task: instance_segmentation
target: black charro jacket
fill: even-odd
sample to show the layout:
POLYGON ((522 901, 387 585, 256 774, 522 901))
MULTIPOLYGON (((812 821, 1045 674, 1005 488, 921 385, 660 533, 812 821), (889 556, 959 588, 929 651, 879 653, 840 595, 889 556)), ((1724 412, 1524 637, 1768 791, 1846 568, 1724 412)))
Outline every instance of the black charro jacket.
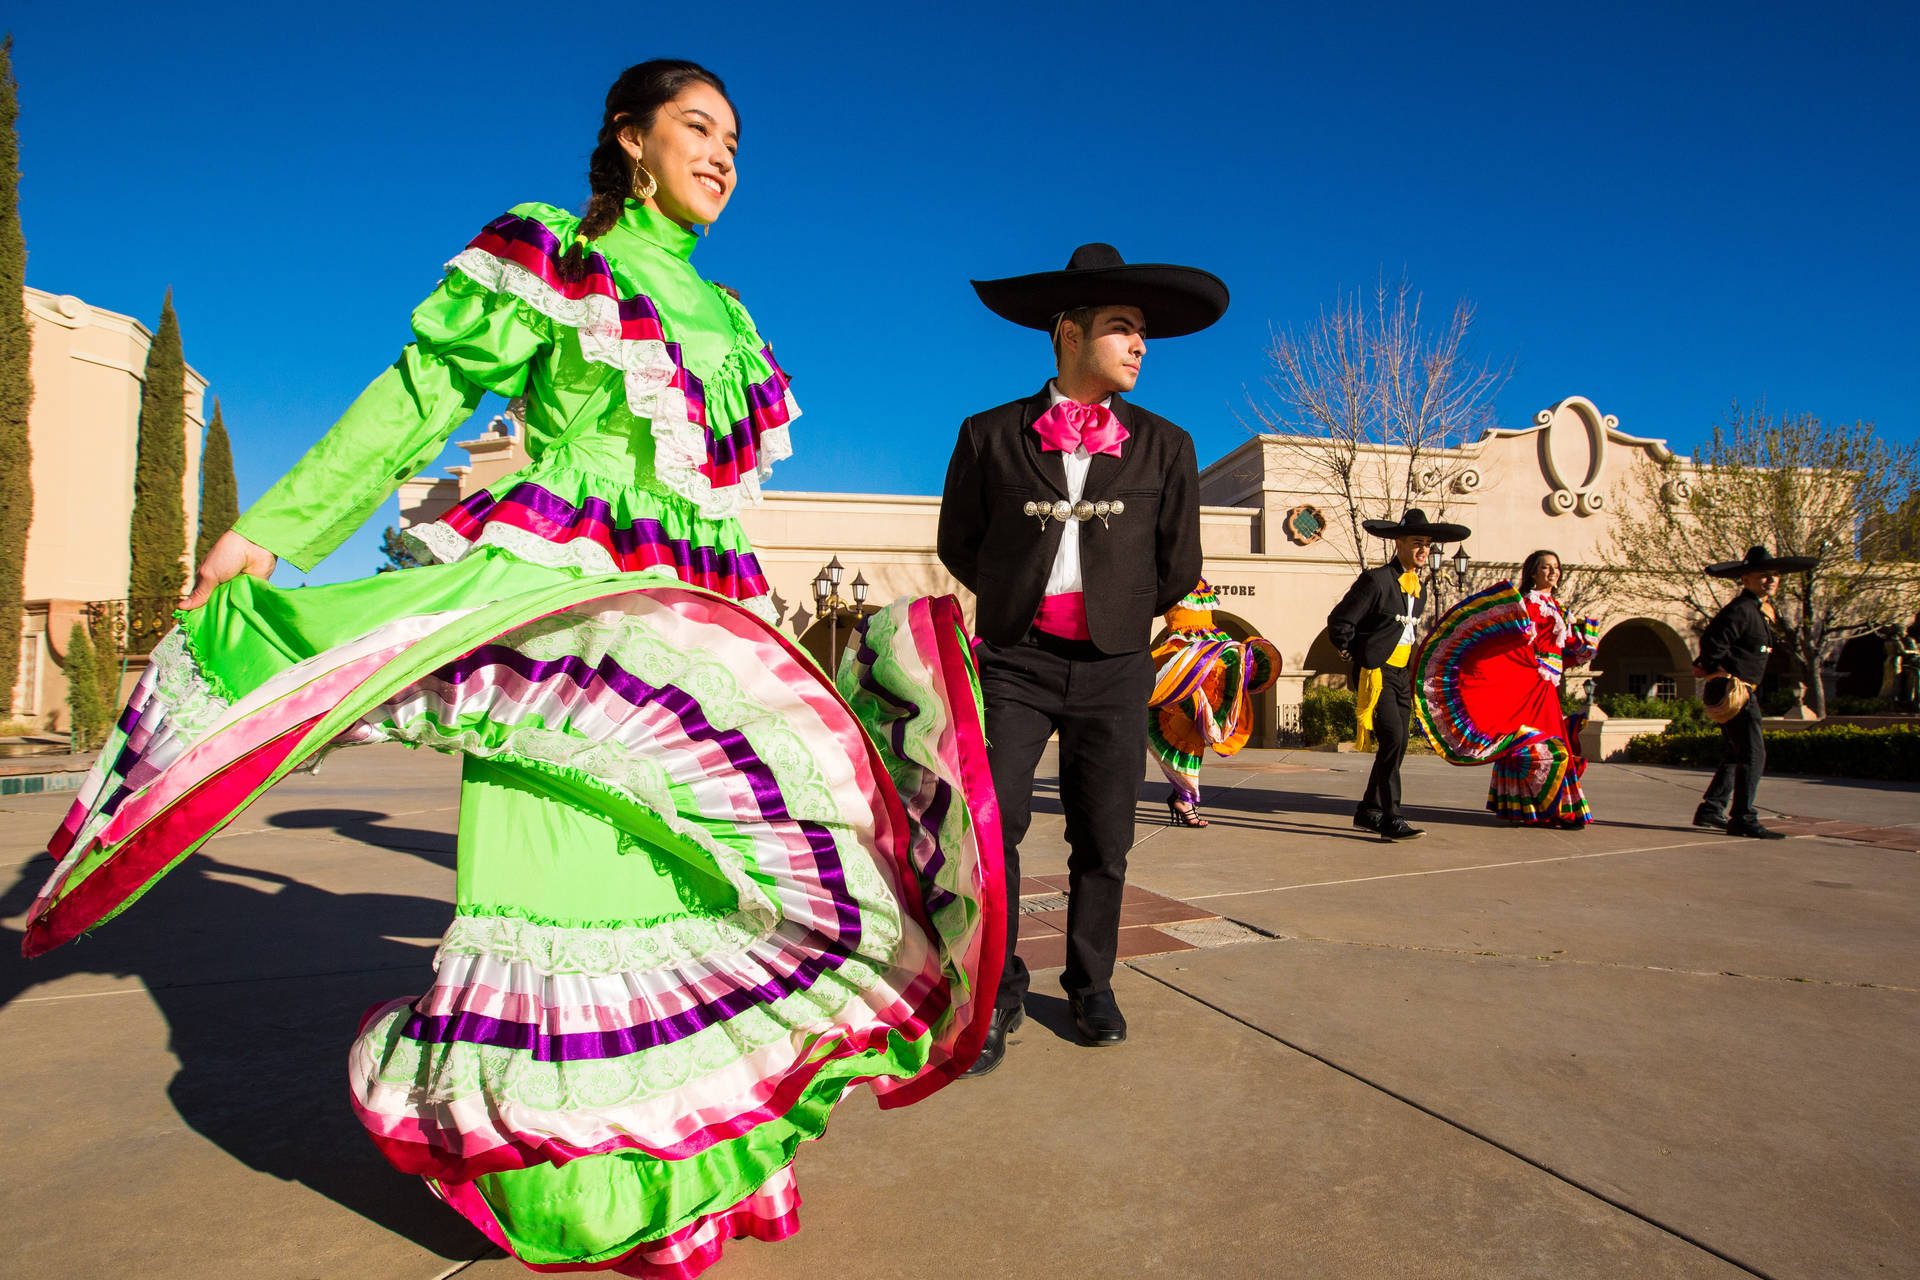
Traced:
POLYGON ((1758 685, 1763 677, 1771 650, 1773 631, 1761 608, 1761 601, 1752 592, 1744 590, 1709 622, 1703 633, 1697 663, 1706 672, 1726 671, 1751 685, 1758 685))
MULTIPOLYGON (((1328 616, 1328 637, 1340 652, 1350 655, 1362 669, 1381 668, 1397 644, 1403 628, 1399 618, 1405 606, 1405 595, 1398 584, 1401 573, 1405 572, 1396 558, 1385 564, 1362 572, 1328 616)), ((1427 587, 1423 578, 1413 611, 1416 618, 1424 614, 1427 587)))
MULTIPOLYGON (((1126 654, 1147 648, 1158 616, 1182 599, 1200 579, 1202 566, 1197 467, 1193 442, 1180 427, 1115 395, 1109 407, 1130 433, 1119 456, 1092 455, 1082 497, 1085 502, 1123 500, 1124 514, 1081 522, 1080 553, 1088 627, 1093 644, 1105 654, 1126 654)), ((977 597, 976 632, 995 645, 1011 645, 1024 637, 1037 614, 1062 533, 1062 524, 1023 513, 1027 502, 1051 503, 1068 497, 1062 454, 1044 451, 1031 425, 1051 403, 1047 386, 1036 394, 974 415, 963 421, 945 480, 936 545, 945 568, 977 597)))

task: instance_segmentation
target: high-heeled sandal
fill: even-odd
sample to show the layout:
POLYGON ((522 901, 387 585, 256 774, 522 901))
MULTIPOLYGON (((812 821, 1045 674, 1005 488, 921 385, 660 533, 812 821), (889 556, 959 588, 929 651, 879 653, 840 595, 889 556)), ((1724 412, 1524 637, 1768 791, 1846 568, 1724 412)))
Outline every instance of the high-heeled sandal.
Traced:
POLYGON ((1174 797, 1169 796, 1166 801, 1169 812, 1169 824, 1189 828, 1201 828, 1211 825, 1198 812, 1197 805, 1182 810, 1174 797))

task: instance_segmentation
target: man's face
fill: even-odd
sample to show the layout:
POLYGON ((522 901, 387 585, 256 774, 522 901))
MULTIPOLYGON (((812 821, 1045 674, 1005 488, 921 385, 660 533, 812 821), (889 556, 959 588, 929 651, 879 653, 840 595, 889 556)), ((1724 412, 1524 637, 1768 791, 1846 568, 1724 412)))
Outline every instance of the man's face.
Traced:
POLYGON ((1743 575, 1741 580, 1744 587, 1762 599, 1770 598, 1776 591, 1781 578, 1776 572, 1751 572, 1743 575))
POLYGON ((1059 371, 1074 383, 1105 394, 1131 391, 1137 382, 1145 349, 1145 317, 1139 307, 1117 306, 1100 308, 1082 334, 1071 322, 1064 326, 1059 371))
POLYGON ((1431 538, 1423 535, 1414 535, 1396 539, 1396 557, 1403 568, 1414 570, 1424 569, 1430 560, 1433 544, 1431 538))

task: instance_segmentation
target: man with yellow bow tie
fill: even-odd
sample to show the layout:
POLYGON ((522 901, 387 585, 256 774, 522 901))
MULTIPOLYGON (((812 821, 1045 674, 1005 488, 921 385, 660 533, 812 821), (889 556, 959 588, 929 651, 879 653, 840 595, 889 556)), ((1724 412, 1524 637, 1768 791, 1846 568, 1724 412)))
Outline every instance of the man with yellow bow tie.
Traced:
POLYGON ((1360 746, 1375 738, 1375 758, 1366 790, 1356 812, 1353 825, 1391 840, 1413 839, 1426 833, 1408 823, 1400 813, 1401 787, 1399 772, 1406 752, 1412 705, 1412 658, 1427 597, 1422 576, 1437 543, 1465 541, 1471 531, 1464 525, 1430 522, 1422 509, 1412 508, 1397 522, 1377 518, 1362 522, 1366 533, 1395 541, 1395 555, 1384 565, 1363 571, 1328 617, 1329 637, 1338 649, 1355 662, 1358 673, 1357 701, 1360 746))

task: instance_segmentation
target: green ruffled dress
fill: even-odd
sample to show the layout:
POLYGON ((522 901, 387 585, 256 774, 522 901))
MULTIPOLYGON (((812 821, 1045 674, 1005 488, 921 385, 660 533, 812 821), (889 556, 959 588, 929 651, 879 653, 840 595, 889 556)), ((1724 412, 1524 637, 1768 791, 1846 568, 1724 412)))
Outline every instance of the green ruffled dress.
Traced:
POLYGON ((323 439, 235 525, 242 535, 307 570, 430 460, 488 391, 522 400, 530 465, 407 534, 424 566, 333 586, 283 591, 246 577, 224 585, 159 645, 86 789, 49 847, 60 863, 31 911, 26 951, 39 953, 114 915, 300 761, 327 747, 391 740, 463 753, 457 904, 428 994, 371 1010, 351 1054, 352 1105, 382 1149, 529 1266, 665 1277, 697 1275, 734 1235, 780 1238, 797 1224, 790 1160, 848 1086, 867 1079, 888 1106, 916 1100, 965 1070, 984 1037, 1005 940, 998 832, 965 631, 952 599, 900 601, 865 624, 835 686, 766 621, 767 584, 735 517, 788 446, 788 380, 740 303, 692 270, 693 236, 633 202, 576 274, 560 264, 578 220, 548 205, 522 205, 484 227, 413 316, 415 340, 323 439))

